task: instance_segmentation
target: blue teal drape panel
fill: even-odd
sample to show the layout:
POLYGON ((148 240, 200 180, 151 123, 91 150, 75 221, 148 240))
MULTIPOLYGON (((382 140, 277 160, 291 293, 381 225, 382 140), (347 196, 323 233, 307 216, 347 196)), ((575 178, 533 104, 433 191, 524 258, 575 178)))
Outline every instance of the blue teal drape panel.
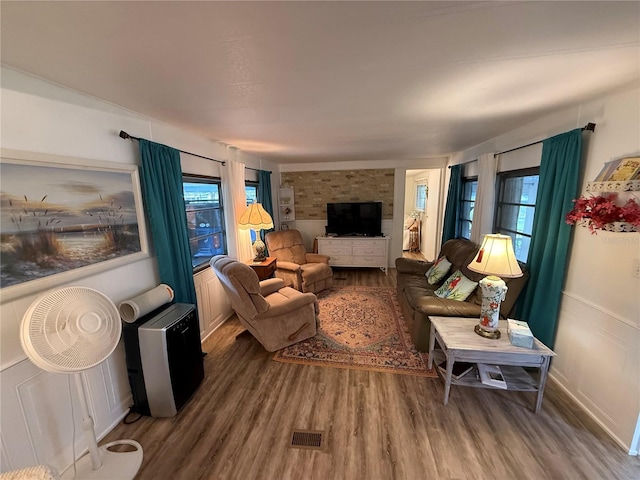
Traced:
POLYGON ((458 220, 462 193, 462 177, 463 165, 455 165, 450 167, 450 180, 447 197, 443 226, 443 231, 441 245, 445 243, 447 240, 459 237, 459 224, 458 220))
POLYGON ((564 282, 572 229, 565 221, 565 216, 573 207, 572 201, 577 195, 582 145, 582 132, 580 128, 566 133, 549 138, 543 142, 543 146, 536 205, 527 264, 530 272, 530 277, 518 311, 519 317, 529 323, 532 333, 548 347, 553 349, 562 290, 564 282))
MULTIPOLYGON (((263 207, 272 218, 274 219, 271 184, 271 172, 260 170, 258 172, 258 203, 261 203, 263 207)), ((264 242, 265 234, 274 230, 273 228, 268 230, 262 230, 260 233, 261 238, 264 242)), ((265 254, 268 254, 266 247, 265 248, 265 254)))
POLYGON ((160 281, 172 287, 175 293, 175 302, 196 304, 196 299, 184 201, 179 151, 167 146, 140 139, 139 146, 142 161, 141 178, 144 202, 159 269, 160 281))

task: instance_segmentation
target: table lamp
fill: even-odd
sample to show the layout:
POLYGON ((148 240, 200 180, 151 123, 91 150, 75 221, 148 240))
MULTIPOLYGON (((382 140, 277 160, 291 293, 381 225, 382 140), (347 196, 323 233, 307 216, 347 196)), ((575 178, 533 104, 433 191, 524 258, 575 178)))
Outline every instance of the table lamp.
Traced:
POLYGON ((523 275, 522 271, 515 256, 512 244, 512 239, 509 235, 493 234, 488 234, 484 237, 482 245, 473 261, 468 265, 469 269, 475 272, 488 275, 479 282, 482 292, 482 303, 479 323, 473 329, 478 335, 488 338, 497 339, 501 337, 498 328, 500 305, 506 294, 508 288, 505 283, 500 277, 509 278, 515 278, 523 275))
POLYGON ((265 260, 265 245, 260 236, 260 230, 265 229, 270 229, 274 227, 272 218, 260 203, 254 203, 249 205, 240 217, 238 222, 240 230, 254 230, 256 234, 256 239, 253 245, 257 256, 252 260, 255 262, 261 262, 265 260))

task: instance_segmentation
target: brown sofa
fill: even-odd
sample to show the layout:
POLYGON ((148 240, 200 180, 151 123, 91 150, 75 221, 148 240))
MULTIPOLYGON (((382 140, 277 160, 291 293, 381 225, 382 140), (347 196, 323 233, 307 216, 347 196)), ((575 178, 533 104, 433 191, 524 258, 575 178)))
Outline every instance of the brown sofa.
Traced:
MULTIPOLYGON (((468 278, 473 281, 480 281, 485 275, 473 272, 466 267, 474 258, 479 248, 476 244, 464 239, 448 240, 443 246, 437 258, 446 257, 452 265, 443 279, 435 285, 430 285, 425 276, 433 262, 425 262, 403 258, 396 258, 398 299, 412 338, 416 347, 419 351, 428 351, 431 323, 428 316, 475 317, 479 318, 482 299, 481 291, 479 287, 464 301, 438 298, 434 293, 451 274, 459 270, 468 278)), ((502 319, 513 315, 516 301, 528 279, 528 273, 522 263, 523 276, 518 278, 505 278, 508 289, 505 299, 501 304, 500 313, 502 319)))

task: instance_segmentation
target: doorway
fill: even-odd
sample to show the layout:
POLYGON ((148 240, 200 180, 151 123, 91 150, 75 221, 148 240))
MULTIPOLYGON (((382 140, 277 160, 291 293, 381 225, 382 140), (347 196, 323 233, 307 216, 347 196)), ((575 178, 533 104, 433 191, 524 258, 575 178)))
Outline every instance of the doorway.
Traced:
POLYGON ((405 189, 403 235, 403 257, 432 261, 437 254, 438 240, 438 223, 441 191, 441 169, 416 169, 406 171, 405 184, 405 189))

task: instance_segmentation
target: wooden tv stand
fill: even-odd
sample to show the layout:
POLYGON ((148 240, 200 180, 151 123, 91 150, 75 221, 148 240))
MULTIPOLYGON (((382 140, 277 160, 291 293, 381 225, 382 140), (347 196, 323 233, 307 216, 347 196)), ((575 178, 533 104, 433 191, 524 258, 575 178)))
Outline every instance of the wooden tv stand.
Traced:
POLYGON ((387 274, 388 256, 388 244, 391 237, 371 237, 349 236, 339 237, 317 236, 318 248, 318 253, 329 256, 330 257, 329 264, 336 267, 356 267, 379 268, 387 274))

